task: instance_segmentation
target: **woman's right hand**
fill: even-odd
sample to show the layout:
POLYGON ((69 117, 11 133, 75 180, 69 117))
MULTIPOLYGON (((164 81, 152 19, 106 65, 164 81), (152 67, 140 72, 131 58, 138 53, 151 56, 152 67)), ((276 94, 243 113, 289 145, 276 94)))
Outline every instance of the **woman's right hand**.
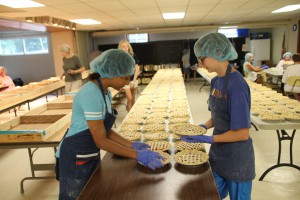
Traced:
POLYGON ((138 154, 137 158, 138 162, 139 162, 149 168, 153 170, 163 167, 163 163, 162 162, 164 159, 165 158, 158 153, 153 151, 147 150, 140 150, 139 152, 138 150, 138 154))

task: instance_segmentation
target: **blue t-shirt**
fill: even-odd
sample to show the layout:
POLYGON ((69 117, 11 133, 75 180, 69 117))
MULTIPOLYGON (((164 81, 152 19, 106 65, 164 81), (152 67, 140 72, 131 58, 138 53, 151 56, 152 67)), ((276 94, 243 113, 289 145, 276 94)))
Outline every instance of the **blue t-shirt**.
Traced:
MULTIPOLYGON (((235 71, 229 75, 227 91, 227 102, 230 118, 230 130, 235 130, 245 128, 251 128, 250 110, 251 102, 251 98, 250 89, 247 83, 239 72, 235 71)), ((224 93, 224 83, 225 77, 214 77, 211 82, 211 93, 214 88, 224 93)))
MULTIPOLYGON (((66 136, 67 137, 74 135, 84 130, 89 129, 87 122, 87 120, 104 120, 105 118, 106 111, 105 107, 105 103, 100 89, 93 82, 89 81, 82 87, 74 97, 73 101, 72 112, 71 124, 68 132, 66 136)), ((111 114, 112 111, 111 104, 111 98, 112 100, 111 94, 109 90, 107 90, 107 94, 105 96, 107 104, 108 110, 111 114)), ((59 157, 60 151, 59 147, 56 156, 59 157)), ((61 142, 59 146, 60 148, 61 142)))

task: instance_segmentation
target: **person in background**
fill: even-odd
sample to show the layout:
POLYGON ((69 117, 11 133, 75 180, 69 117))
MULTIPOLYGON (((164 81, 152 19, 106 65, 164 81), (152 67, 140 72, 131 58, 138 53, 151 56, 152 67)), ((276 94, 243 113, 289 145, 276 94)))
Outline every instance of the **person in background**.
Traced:
POLYGON ((251 53, 247 53, 245 56, 245 61, 243 65, 243 68, 245 75, 246 78, 254 82, 261 83, 262 81, 262 80, 258 78, 257 73, 258 72, 262 71, 263 70, 262 68, 253 66, 251 63, 253 59, 253 55, 251 53))
POLYGON ((10 90, 14 88, 15 86, 13 81, 10 76, 7 76, 7 69, 5 67, 1 66, 0 67, 0 85, 5 86, 9 86, 6 88, 1 89, 1 92, 10 90))
POLYGON ((196 75, 197 71, 196 71, 198 67, 198 63, 195 64, 190 67, 191 71, 192 70, 194 78, 194 81, 196 81, 196 75))
POLYGON ((276 67, 276 68, 280 68, 284 66, 283 65, 286 63, 291 64, 293 63, 292 57, 292 53, 291 52, 287 52, 283 54, 282 58, 283 59, 279 61, 276 67))
POLYGON ((130 158, 137 159, 140 163, 153 170, 163 166, 162 161, 164 159, 159 153, 148 150, 149 145, 139 142, 132 142, 122 137, 112 129, 117 113, 111 106, 111 95, 109 87, 119 90, 130 82, 130 78, 134 71, 135 62, 131 55, 121 50, 116 49, 112 49, 104 52, 90 63, 92 73, 90 76, 90 81, 85 84, 77 93, 74 98, 73 103, 71 125, 66 135, 60 144, 56 156, 59 157, 59 181, 60 187, 59 200, 76 199, 97 167, 100 163, 100 149, 110 152, 114 154, 130 158))
POLYGON ((118 48, 128 53, 134 58, 135 62, 135 68, 134 73, 131 77, 130 79, 130 83, 123 88, 125 92, 127 99, 127 103, 126 110, 129 112, 135 103, 135 99, 136 89, 138 87, 138 83, 137 79, 139 75, 141 72, 139 71, 138 60, 134 53, 132 48, 130 44, 127 40, 121 40, 119 43, 118 48))
POLYGON ((293 62, 294 60, 294 65, 289 66, 284 72, 282 79, 282 83, 284 83, 284 91, 287 93, 291 92, 298 101, 300 101, 300 54, 298 53, 297 53, 292 56, 293 62))
POLYGON ((183 76, 184 80, 185 80, 189 81, 190 67, 190 50, 188 49, 184 49, 183 52, 182 60, 183 66, 183 76))
MULTIPOLYGON (((9 86, 6 88, 4 88, 0 90, 0 92, 8 91, 13 89, 14 87, 15 89, 15 85, 13 81, 10 76, 7 76, 7 69, 5 67, 1 66, 0 67, 0 85, 5 86, 9 86)), ((20 111, 24 111, 26 110, 23 105, 19 105, 21 106, 18 106, 18 110, 20 111)))
POLYGON ((64 75, 65 77, 65 92, 67 93, 75 90, 80 88, 82 85, 82 78, 81 74, 85 69, 85 68, 79 58, 79 57, 72 53, 71 50, 70 46, 66 44, 62 44, 59 48, 59 52, 62 57, 63 57, 63 68, 64 72, 60 77, 62 80, 64 75))
POLYGON ((195 43, 194 50, 195 54, 198 59, 199 63, 203 65, 209 72, 216 72, 217 76, 212 79, 211 84, 208 107, 211 112, 211 118, 200 126, 206 129, 214 128, 212 136, 201 135, 197 136, 181 136, 181 139, 187 142, 202 142, 211 144, 209 155, 209 160, 213 173, 214 178, 219 192, 220 198, 223 199, 229 194, 231 200, 251 200, 252 181, 255 176, 255 164, 254 151, 251 137, 249 135, 249 130, 251 126, 250 113, 251 98, 250 97, 250 88, 241 74, 229 64, 229 61, 236 59, 238 55, 236 51, 226 36, 220 33, 209 33, 201 38, 195 43))

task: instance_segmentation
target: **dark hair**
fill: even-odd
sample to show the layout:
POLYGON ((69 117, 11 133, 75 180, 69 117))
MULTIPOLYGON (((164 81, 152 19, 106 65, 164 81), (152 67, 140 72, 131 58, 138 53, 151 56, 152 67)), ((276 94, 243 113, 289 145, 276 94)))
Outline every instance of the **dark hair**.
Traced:
POLYGON ((89 75, 89 79, 92 80, 96 80, 94 79, 100 78, 100 74, 98 73, 93 73, 89 75))
POLYGON ((294 53, 296 54, 293 54, 292 58, 294 62, 300 62, 300 54, 298 53, 294 53))

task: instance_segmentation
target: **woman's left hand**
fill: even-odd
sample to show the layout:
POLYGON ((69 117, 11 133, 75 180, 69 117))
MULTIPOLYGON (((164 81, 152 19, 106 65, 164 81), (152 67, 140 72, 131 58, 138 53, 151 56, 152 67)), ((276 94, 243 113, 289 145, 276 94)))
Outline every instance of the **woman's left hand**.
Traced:
POLYGON ((149 149, 152 147, 150 145, 140 142, 133 142, 132 145, 132 149, 137 150, 142 150, 149 149))

